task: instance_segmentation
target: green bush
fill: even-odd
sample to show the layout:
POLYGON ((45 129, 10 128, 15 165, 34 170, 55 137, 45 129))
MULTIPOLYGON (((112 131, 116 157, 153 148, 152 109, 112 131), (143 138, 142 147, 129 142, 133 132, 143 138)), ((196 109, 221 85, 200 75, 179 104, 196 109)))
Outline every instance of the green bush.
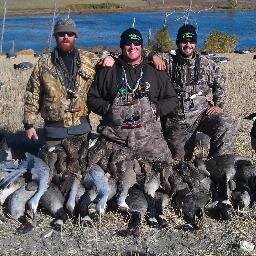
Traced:
POLYGON ((231 8, 236 8, 238 4, 237 1, 238 0, 228 0, 228 3, 231 8))
POLYGON ((149 42, 149 49, 153 51, 162 52, 167 52, 171 50, 174 44, 175 43, 171 40, 168 29, 168 26, 164 26, 156 33, 152 42, 149 42))
POLYGON ((213 30, 208 36, 204 43, 204 50, 206 51, 218 53, 228 53, 233 52, 235 48, 239 41, 237 37, 232 35, 226 34, 228 33, 217 31, 219 30, 213 30))

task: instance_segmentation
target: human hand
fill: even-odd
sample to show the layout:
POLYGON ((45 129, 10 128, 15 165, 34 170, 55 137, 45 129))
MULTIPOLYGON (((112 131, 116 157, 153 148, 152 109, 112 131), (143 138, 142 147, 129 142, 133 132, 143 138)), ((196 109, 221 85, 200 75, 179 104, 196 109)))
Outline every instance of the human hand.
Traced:
POLYGON ((220 107, 216 106, 212 106, 208 108, 206 112, 207 115, 209 116, 213 114, 222 112, 222 109, 220 107))
POLYGON ((99 63, 100 66, 105 67, 112 67, 114 65, 115 61, 116 60, 112 57, 110 56, 106 56, 108 57, 103 58, 99 63))
POLYGON ((28 139, 33 140, 38 140, 38 136, 35 128, 33 126, 31 129, 30 127, 27 131, 26 129, 26 135, 28 139))
POLYGON ((162 71, 166 69, 166 64, 164 60, 160 57, 156 55, 153 55, 152 61, 153 59, 153 64, 155 65, 156 69, 162 71))

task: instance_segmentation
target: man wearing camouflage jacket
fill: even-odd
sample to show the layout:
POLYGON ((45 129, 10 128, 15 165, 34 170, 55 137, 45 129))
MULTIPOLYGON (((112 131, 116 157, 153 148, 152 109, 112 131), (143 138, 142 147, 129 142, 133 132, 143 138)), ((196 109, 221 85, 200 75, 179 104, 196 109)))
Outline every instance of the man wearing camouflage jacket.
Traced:
MULTIPOLYGON (((173 83, 179 98, 179 112, 177 116, 163 120, 162 124, 165 136, 174 159, 181 160, 190 160, 192 157, 196 132, 200 131, 210 136, 211 140, 208 158, 228 153, 232 153, 235 135, 237 130, 237 126, 232 119, 223 113, 222 109, 224 104, 225 92, 225 78, 220 69, 214 62, 206 57, 201 55, 195 51, 197 40, 196 28, 193 25, 187 24, 179 28, 176 41, 177 46, 176 55, 168 53, 163 55, 169 70, 170 79, 173 83), (206 97, 212 92, 212 102, 206 97)), ((161 59, 156 55, 152 55, 153 61, 157 68, 161 68, 161 59)))
POLYGON ((87 136, 91 129, 88 117, 89 114, 87 106, 87 94, 95 73, 95 66, 99 60, 97 55, 76 48, 75 44, 78 36, 78 32, 74 21, 69 18, 64 19, 59 19, 54 26, 54 34, 57 46, 49 53, 44 54, 38 61, 35 66, 28 82, 25 94, 24 119, 23 121, 26 134, 29 139, 38 139, 38 135, 34 125, 37 116, 39 112, 44 120, 44 131, 46 144, 40 152, 40 156, 49 164, 52 172, 65 172, 66 168, 79 174, 80 170, 78 161, 81 156, 81 150, 87 143, 87 136))

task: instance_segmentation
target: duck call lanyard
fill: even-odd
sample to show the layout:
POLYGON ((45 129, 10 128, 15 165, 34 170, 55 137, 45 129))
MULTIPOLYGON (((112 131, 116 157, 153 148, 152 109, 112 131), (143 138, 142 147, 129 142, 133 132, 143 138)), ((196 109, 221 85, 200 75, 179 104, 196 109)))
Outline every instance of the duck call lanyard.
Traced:
POLYGON ((125 105, 132 105, 136 103, 136 95, 135 97, 136 92, 140 89, 141 82, 143 74, 143 71, 141 67, 140 72, 140 73, 139 77, 136 82, 133 88, 132 88, 128 82, 127 75, 125 70, 123 66, 122 68, 122 83, 123 81, 124 85, 120 86, 118 90, 119 95, 122 99, 122 103, 125 105))
MULTIPOLYGON (((174 88, 178 96, 179 100, 180 109, 182 113, 181 115, 184 119, 184 102, 190 101, 189 109, 193 109, 194 107, 194 103, 193 99, 188 98, 184 98, 185 88, 185 86, 190 85, 192 85, 192 91, 190 92, 190 96, 197 93, 196 90, 196 85, 199 79, 200 63, 200 59, 199 54, 196 53, 195 58, 194 74, 192 82, 191 80, 184 85, 181 80, 181 77, 178 77, 178 73, 181 71, 178 71, 178 65, 184 65, 185 63, 179 57, 179 56, 172 55, 173 61, 172 69, 171 74, 171 78, 173 82, 174 86, 174 88)), ((187 73, 187 79, 185 80, 189 80, 190 76, 190 72, 187 73)))
MULTIPOLYGON (((141 82, 143 74, 143 71, 141 67, 140 72, 140 74, 133 88, 129 85, 126 72, 123 66, 122 69, 122 83, 125 83, 118 88, 119 100, 119 105, 126 106, 131 106, 137 103, 139 98, 141 88, 141 82)), ((140 113, 133 113, 132 115, 128 115, 123 121, 122 125, 121 126, 122 129, 130 129, 141 128, 142 126, 141 122, 140 121, 141 118, 140 113)))

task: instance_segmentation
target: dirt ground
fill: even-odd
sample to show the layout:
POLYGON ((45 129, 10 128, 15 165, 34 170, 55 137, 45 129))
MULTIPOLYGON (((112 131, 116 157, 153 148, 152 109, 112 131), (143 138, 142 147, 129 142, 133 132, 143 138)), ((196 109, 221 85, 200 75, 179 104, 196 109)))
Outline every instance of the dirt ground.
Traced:
MULTIPOLYGON (((94 255, 188 255, 221 256, 256 255, 256 250, 250 250, 252 246, 256 246, 256 210, 249 210, 242 214, 236 214, 231 221, 225 221, 221 222, 207 216, 201 229, 193 232, 178 229, 184 221, 170 209, 166 210, 169 226, 161 230, 150 228, 144 223, 141 228, 141 236, 138 238, 117 236, 117 232, 124 229, 127 225, 120 214, 109 212, 103 216, 101 223, 95 218, 95 226, 91 228, 81 226, 71 218, 65 225, 63 230, 59 232, 52 229, 50 224, 53 219, 47 213, 40 210, 37 216, 37 226, 32 232, 22 235, 16 234, 16 229, 20 224, 16 221, 10 219, 4 211, 5 207, 0 209, 0 255, 94 255)), ((243 117, 255 111, 256 85, 256 60, 252 59, 256 53, 248 54, 228 54, 222 55, 230 58, 229 62, 220 64, 227 76, 227 102, 224 110, 239 122, 240 128, 236 140, 235 152, 240 154, 256 158, 251 149, 249 135, 252 123, 243 119, 243 117)), ((0 90, 0 113, 1 119, 0 130, 12 133, 22 129, 23 97, 27 80, 30 74, 31 70, 22 71, 13 69, 13 64, 23 61, 28 61, 35 63, 37 59, 27 54, 11 60, 0 55, 0 80, 6 84, 0 90)), ((94 116, 91 120, 95 121, 98 118, 94 116)), ((39 118, 38 124, 42 123, 39 118)))

